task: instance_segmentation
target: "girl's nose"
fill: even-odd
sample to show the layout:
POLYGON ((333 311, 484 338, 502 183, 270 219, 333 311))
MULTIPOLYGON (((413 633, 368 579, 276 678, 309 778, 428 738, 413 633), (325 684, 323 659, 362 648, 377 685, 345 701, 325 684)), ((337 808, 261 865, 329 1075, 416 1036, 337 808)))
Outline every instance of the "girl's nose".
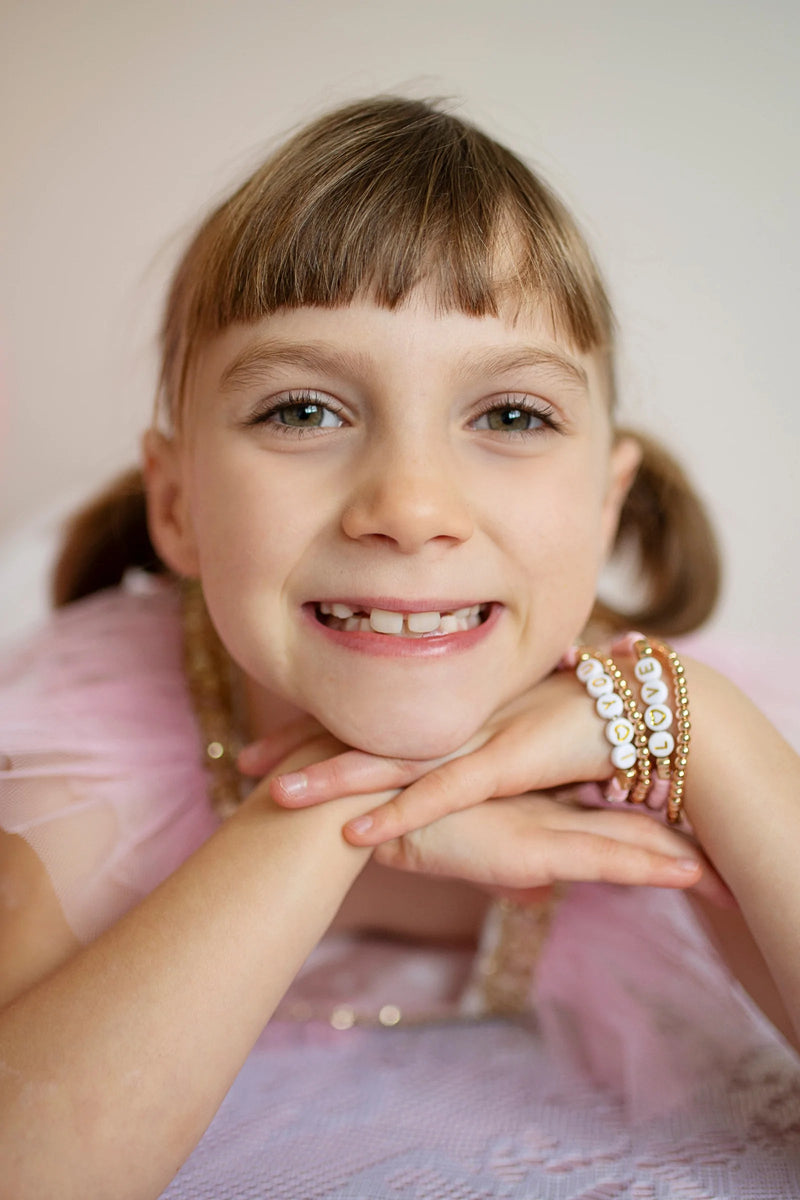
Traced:
POLYGON ((464 497, 446 464, 431 457, 406 462, 399 449, 374 462, 369 469, 358 477, 342 516, 342 529, 348 537, 355 540, 378 539, 392 545, 401 553, 414 554, 429 542, 460 543, 472 536, 473 521, 464 497))

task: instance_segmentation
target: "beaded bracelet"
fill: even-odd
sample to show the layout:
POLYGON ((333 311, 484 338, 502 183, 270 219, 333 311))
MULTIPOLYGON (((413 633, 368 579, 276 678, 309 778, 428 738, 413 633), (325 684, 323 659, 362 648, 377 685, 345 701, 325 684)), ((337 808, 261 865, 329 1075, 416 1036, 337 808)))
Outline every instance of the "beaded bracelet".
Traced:
POLYGON ((606 737, 612 745, 611 760, 617 771, 615 778, 611 780, 604 793, 605 799, 638 803, 643 801, 650 787, 650 764, 648 750, 647 728, 630 687, 622 672, 611 657, 601 658, 589 648, 582 647, 577 650, 576 676, 584 684, 589 695, 594 699, 597 713, 606 723, 606 737))
POLYGON ((636 652, 638 660, 634 667, 634 673, 640 683, 645 722, 649 730, 648 749, 656 761, 656 781, 646 801, 651 807, 660 808, 666 795, 667 817, 669 822, 674 824, 680 819, 685 781, 685 772, 690 740, 690 728, 688 696, 684 669, 676 652, 665 644, 651 640, 640 634, 631 634, 623 641, 631 643, 622 647, 636 652), (677 716, 675 736, 670 730, 673 722, 673 712, 668 703, 669 690, 663 678, 663 666, 669 671, 677 716))
POLYGON ((655 647, 664 660, 670 673, 676 709, 676 744, 672 767, 669 795, 667 801, 667 818, 672 825, 681 819, 685 779, 685 770, 688 758, 691 735, 691 727, 687 688, 684 668, 676 652, 669 646, 656 642, 655 647))
POLYGON ((652 651, 652 647, 647 637, 640 637, 634 645, 639 658, 632 672, 639 682, 644 710, 644 724, 649 728, 648 749, 656 761, 656 774, 658 779, 668 785, 672 775, 672 766, 668 758, 675 748, 675 740, 669 729, 673 721, 673 712, 668 703, 669 691, 662 678, 662 666, 652 651))

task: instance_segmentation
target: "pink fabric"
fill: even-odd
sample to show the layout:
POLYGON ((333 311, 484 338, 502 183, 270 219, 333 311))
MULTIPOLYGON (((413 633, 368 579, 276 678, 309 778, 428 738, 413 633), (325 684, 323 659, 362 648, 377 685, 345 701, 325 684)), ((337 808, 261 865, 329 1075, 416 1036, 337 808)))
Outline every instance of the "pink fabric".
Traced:
POLYGON ((68 921, 79 940, 89 941, 150 891, 208 837, 217 824, 208 804, 200 741, 182 673, 179 605, 173 590, 158 584, 150 594, 103 593, 61 611, 42 631, 0 666, 0 752, 10 757, 12 769, 2 773, 0 823, 7 831, 23 835, 46 865, 68 921))
MULTIPOLYGON (((202 1142, 164 1196, 170 1200, 312 1200, 484 1200, 488 1197, 566 1200, 766 1200, 800 1195, 800 1068, 796 1057, 731 979, 698 926, 685 899, 677 893, 584 885, 573 887, 559 910, 539 967, 529 1017, 515 1021, 469 1020, 473 965, 469 954, 364 938, 330 936, 314 951, 248 1061, 202 1142), (301 1024, 287 1018, 300 1011, 327 1012, 342 1003, 373 1017, 383 1004, 397 1004, 406 1016, 434 1011, 441 1023, 390 1029, 333 1030, 324 1020, 301 1024)), ((206 794, 200 743, 182 674, 178 606, 170 586, 158 583, 148 593, 108 592, 65 610, 0 669, 0 747, 11 763, 0 775, 0 825, 27 838, 45 863, 72 928, 86 942, 137 902, 217 828, 206 794)), ((780 724, 800 730, 800 714, 783 699, 785 671, 762 679, 752 657, 737 652, 729 665, 780 724)))

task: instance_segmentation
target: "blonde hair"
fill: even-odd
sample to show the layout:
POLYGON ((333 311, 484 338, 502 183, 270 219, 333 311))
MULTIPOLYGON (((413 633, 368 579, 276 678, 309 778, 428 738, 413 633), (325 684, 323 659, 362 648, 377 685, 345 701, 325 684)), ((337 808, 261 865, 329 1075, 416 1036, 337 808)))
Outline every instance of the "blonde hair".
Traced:
POLYGON ((361 295, 394 309, 423 281, 443 310, 453 309, 477 316, 496 313, 507 299, 547 306, 555 326, 581 350, 611 347, 613 319, 605 289, 587 246, 565 206, 511 152, 463 120, 431 104, 400 98, 382 97, 356 103, 326 115, 300 130, 204 221, 185 253, 170 288, 162 330, 161 399, 168 415, 179 424, 187 372, 195 349, 234 322, 252 322, 283 308, 345 305, 361 295))
MULTIPOLYGON (((441 308, 478 316, 497 313, 505 305, 545 309, 557 331, 580 351, 594 351, 604 361, 612 406, 614 319, 604 284, 584 238, 563 203, 517 156, 470 124, 433 103, 381 96, 335 110, 298 131, 204 221, 180 260, 169 291, 161 332, 162 362, 157 406, 163 421, 178 431, 184 421, 188 378, 195 354, 209 339, 235 322, 254 322, 278 310, 311 305, 334 307, 364 296, 390 309, 399 305, 422 283, 441 308)), ((650 593, 646 609, 625 615, 604 607, 601 614, 612 624, 637 624, 667 633, 697 626, 708 614, 716 597, 719 575, 715 542, 701 505, 674 462, 653 441, 644 441, 645 459, 623 513, 619 537, 639 551, 650 593)), ((141 554, 141 479, 131 472, 76 518, 55 572, 54 597, 59 604, 118 581, 126 553, 110 549, 109 531, 117 530, 116 542, 139 547, 138 565, 163 571, 149 543, 141 554)))

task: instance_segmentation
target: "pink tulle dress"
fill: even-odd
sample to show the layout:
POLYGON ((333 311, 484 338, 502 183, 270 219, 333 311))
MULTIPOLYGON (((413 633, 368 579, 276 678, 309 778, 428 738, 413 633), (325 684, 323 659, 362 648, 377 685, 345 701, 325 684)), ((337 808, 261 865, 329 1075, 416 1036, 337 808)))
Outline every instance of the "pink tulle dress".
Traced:
MULTIPOLYGON (((684 897, 675 892, 588 885, 572 886, 556 914, 537 972, 528 1014, 512 1019, 482 1018, 475 1005, 472 954, 341 935, 323 938, 254 1048, 207 1133, 163 1196, 167 1200, 696 1200, 800 1198, 800 1061, 733 980, 705 937, 684 897), (375 1014, 390 1004, 407 1016, 436 1013, 431 1023, 337 1029, 327 1019, 293 1020, 299 1012, 375 1014)), ((209 804, 199 736, 182 672, 179 600, 168 583, 102 593, 62 611, 0 669, 0 825, 25 837, 46 866, 70 926, 85 943, 118 918, 179 865, 218 826, 209 804)), ((800 730, 800 712, 789 708, 769 664, 752 668, 738 652, 728 668, 790 736, 800 730)), ((483 949, 495 935, 488 924, 483 949)))

